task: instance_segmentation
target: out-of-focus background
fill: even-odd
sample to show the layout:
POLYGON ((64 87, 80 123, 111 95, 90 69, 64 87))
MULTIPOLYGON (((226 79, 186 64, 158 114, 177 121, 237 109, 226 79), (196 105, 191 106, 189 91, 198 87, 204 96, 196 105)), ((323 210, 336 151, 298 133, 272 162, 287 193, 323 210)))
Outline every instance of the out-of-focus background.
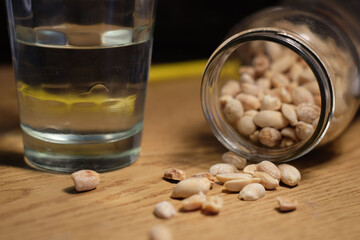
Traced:
MULTIPOLYGON (((232 26, 248 15, 265 7, 278 4, 280 0, 259 0, 255 1, 225 0, 221 1, 215 0, 158 0, 154 37, 153 57, 152 59, 153 63, 163 63, 185 61, 197 59, 207 59, 220 43, 224 40, 225 36, 232 26)), ((5 1, 0 1, 0 63, 10 63, 11 59, 7 28, 5 1)))

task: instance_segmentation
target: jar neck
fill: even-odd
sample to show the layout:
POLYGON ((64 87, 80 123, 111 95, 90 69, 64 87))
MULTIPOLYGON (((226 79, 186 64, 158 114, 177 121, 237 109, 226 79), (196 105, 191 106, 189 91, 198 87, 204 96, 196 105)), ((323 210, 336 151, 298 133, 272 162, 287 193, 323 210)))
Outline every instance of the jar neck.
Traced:
POLYGON ((230 150, 246 158, 251 161, 258 161, 264 159, 276 162, 288 161, 299 157, 305 154, 311 150, 322 140, 329 126, 329 123, 334 111, 334 98, 333 89, 328 72, 324 63, 315 51, 307 46, 299 37, 292 33, 282 29, 266 27, 247 30, 236 34, 225 41, 211 56, 205 68, 202 83, 202 104, 204 113, 211 128, 218 140, 230 150), (220 76, 222 67, 232 53, 242 45, 250 42, 259 40, 276 42, 290 49, 299 55, 308 65, 312 70, 318 82, 321 95, 321 112, 318 124, 313 134, 308 140, 303 143, 289 147, 285 149, 269 149, 260 147, 250 143, 235 133, 230 125, 221 116, 221 110, 217 107, 218 101, 213 93, 218 88, 217 81, 220 76))

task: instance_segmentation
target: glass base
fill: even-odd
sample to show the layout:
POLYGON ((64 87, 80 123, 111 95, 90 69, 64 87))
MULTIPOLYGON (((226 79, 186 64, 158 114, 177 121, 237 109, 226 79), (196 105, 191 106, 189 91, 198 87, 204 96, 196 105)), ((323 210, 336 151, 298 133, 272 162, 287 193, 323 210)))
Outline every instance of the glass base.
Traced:
POLYGON ((85 169, 90 169, 99 172, 103 172, 125 167, 135 162, 139 156, 142 131, 142 123, 132 129, 125 132, 107 134, 85 135, 64 134, 54 133, 42 133, 34 130, 22 124, 25 157, 29 164, 43 169, 60 172, 71 173, 78 170, 85 169))

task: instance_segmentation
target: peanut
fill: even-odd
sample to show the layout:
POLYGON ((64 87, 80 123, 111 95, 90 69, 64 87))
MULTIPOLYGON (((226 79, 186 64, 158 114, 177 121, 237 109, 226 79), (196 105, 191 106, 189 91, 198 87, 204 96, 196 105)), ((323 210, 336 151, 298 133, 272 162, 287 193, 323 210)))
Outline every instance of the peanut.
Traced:
POLYGON ((219 196, 210 196, 202 206, 202 210, 207 213, 215 214, 219 213, 219 212, 223 205, 223 199, 219 196))
POLYGON ((171 195, 172 198, 186 198, 195 194, 202 192, 206 194, 210 189, 211 185, 210 181, 206 178, 188 178, 177 183, 172 192, 171 195))
POLYGON ((295 142, 299 141, 298 140, 296 136, 296 133, 294 128, 288 127, 287 128, 283 128, 281 131, 281 135, 284 137, 290 138, 291 139, 295 142))
POLYGON ((243 136, 248 136, 255 132, 257 127, 256 126, 254 122, 252 117, 248 116, 242 116, 236 123, 236 128, 240 134, 245 135, 243 136))
POLYGON ((295 129, 296 135, 299 140, 303 140, 307 138, 312 135, 314 131, 314 127, 310 124, 300 121, 296 124, 296 125, 295 129))
POLYGON ((222 156, 222 160, 226 163, 234 165, 237 169, 243 169, 246 165, 247 162, 246 159, 230 151, 225 153, 222 156))
POLYGON ((257 96, 260 90, 259 89, 256 85, 249 83, 242 83, 241 86, 241 92, 243 93, 252 95, 257 96))
POLYGON ((265 190, 264 186, 258 183, 251 183, 243 187, 239 194, 238 198, 247 201, 252 201, 257 200, 265 196, 265 190))
POLYGON ((294 104, 297 105, 301 104, 302 103, 307 103, 314 104, 314 98, 310 91, 303 87, 299 87, 295 88, 292 94, 294 104))
POLYGON ((296 210, 297 206, 297 200, 292 199, 287 197, 281 196, 277 197, 276 199, 279 206, 279 210, 282 211, 291 211, 296 210))
POLYGON ((230 164, 222 163, 218 163, 220 164, 216 164, 210 167, 209 172, 211 174, 214 176, 217 176, 218 174, 227 173, 234 173, 238 172, 237 168, 234 165, 230 164))
POLYGON ((263 128, 268 127, 272 127, 276 129, 280 129, 286 127, 289 123, 289 121, 285 118, 283 114, 277 111, 269 110, 262 110, 264 111, 260 111, 254 118, 254 123, 258 126, 263 128))
POLYGON ((299 183, 301 179, 301 175, 298 169, 288 164, 280 164, 278 167, 281 173, 281 182, 289 186, 295 186, 299 183))
POLYGON ((284 116, 289 122, 291 126, 295 126, 296 125, 298 121, 296 112, 293 106, 288 104, 283 104, 281 110, 284 116))
POLYGON ((276 73, 272 76, 271 80, 271 84, 274 88, 278 88, 287 86, 290 82, 289 80, 284 74, 280 73, 276 73))
POLYGON ((159 224, 152 227, 149 232, 149 239, 152 240, 173 240, 173 238, 172 234, 168 228, 165 225, 159 224))
POLYGON ((221 96, 228 95, 232 96, 233 97, 237 95, 240 91, 240 83, 238 81, 234 80, 228 80, 224 85, 221 90, 221 96))
POLYGON ((281 178, 281 174, 280 171, 276 165, 269 161, 265 160, 257 164, 257 171, 264 172, 268 174, 274 178, 278 180, 282 179, 281 178))
POLYGON ((74 182, 76 191, 80 192, 85 191, 87 191, 95 189, 98 185, 100 181, 100 176, 97 172, 90 170, 80 170, 71 174, 71 177, 74 182))
POLYGON ((238 100, 234 99, 230 99, 226 104, 223 111, 224 111, 224 113, 229 122, 231 122, 231 123, 236 121, 242 117, 244 110, 242 103, 238 100))
POLYGON ((170 202, 166 201, 161 201, 163 202, 160 202, 155 205, 154 212, 155 216, 156 216, 159 218, 168 219, 174 217, 176 213, 176 211, 174 207, 170 202))
POLYGON ((185 210, 186 211, 192 211, 196 210, 201 209, 206 200, 206 196, 204 193, 200 192, 200 193, 193 195, 181 201, 182 205, 181 209, 185 210))
POLYGON ((255 110, 259 109, 261 105, 259 99, 256 97, 252 95, 248 94, 240 93, 234 98, 241 102, 244 110, 255 110))
POLYGON ((201 172, 194 174, 188 178, 200 178, 204 177, 208 179, 209 181, 214 182, 216 181, 216 178, 211 174, 207 172, 201 172))
POLYGON ((255 171, 253 175, 256 179, 257 178, 261 179, 260 184, 264 186, 265 188, 265 189, 269 190, 276 189, 279 185, 279 180, 276 179, 271 176, 267 173, 263 172, 255 171))
POLYGON ((166 179, 180 181, 186 179, 186 176, 184 171, 180 169, 174 168, 169 168, 164 171, 164 177, 162 177, 166 179))
POLYGON ((297 106, 296 113, 300 121, 303 121, 307 123, 311 123, 320 116, 320 108, 317 106, 312 104, 302 103, 297 106))
POLYGON ((257 169, 257 164, 250 164, 246 166, 243 170, 244 173, 247 173, 253 175, 254 173, 257 169))
POLYGON ((296 58, 295 56, 286 54, 287 55, 284 55, 280 58, 273 62, 270 68, 272 72, 284 72, 288 70, 294 64, 296 60, 296 58))
POLYGON ((243 188, 244 187, 249 184, 254 183, 260 183, 261 181, 261 179, 259 178, 243 178, 245 179, 240 179, 228 181, 224 183, 224 185, 225 189, 231 192, 240 192, 243 188))
POLYGON ((260 54, 253 59, 252 63, 254 67, 255 73, 258 77, 259 76, 263 75, 264 72, 269 69, 270 63, 269 59, 264 55, 260 55, 260 54))
POLYGON ((248 74, 250 77, 254 78, 255 74, 255 71, 253 67, 249 66, 241 66, 239 69, 239 73, 242 77, 244 74, 248 74))
POLYGON ((261 101, 261 110, 279 110, 281 107, 281 102, 279 98, 272 96, 267 94, 266 96, 265 94, 261 101))
POLYGON ((215 177, 222 183, 225 183, 232 180, 245 179, 251 179, 252 177, 252 175, 245 173, 225 173, 223 174, 219 174, 215 177))
POLYGON ((261 130, 259 133, 259 141, 264 145, 270 147, 278 146, 280 144, 281 140, 281 135, 279 131, 277 129, 269 127, 266 127, 262 129, 261 130))

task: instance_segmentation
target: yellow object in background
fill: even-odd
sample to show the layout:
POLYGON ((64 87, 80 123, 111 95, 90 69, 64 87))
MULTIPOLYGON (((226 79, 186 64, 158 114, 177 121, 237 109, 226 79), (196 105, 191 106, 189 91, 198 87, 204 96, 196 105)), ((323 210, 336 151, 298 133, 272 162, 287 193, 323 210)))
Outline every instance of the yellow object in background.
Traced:
MULTIPOLYGON (((201 79, 204 70, 207 62, 207 60, 196 60, 192 61, 173 63, 159 64, 155 64, 151 66, 150 71, 149 81, 151 82, 172 80, 173 79, 192 78, 196 77, 201 79)), ((225 74, 230 77, 236 77, 235 72, 236 74, 239 67, 239 63, 234 61, 227 61, 225 66, 224 66, 222 74, 225 74)))

